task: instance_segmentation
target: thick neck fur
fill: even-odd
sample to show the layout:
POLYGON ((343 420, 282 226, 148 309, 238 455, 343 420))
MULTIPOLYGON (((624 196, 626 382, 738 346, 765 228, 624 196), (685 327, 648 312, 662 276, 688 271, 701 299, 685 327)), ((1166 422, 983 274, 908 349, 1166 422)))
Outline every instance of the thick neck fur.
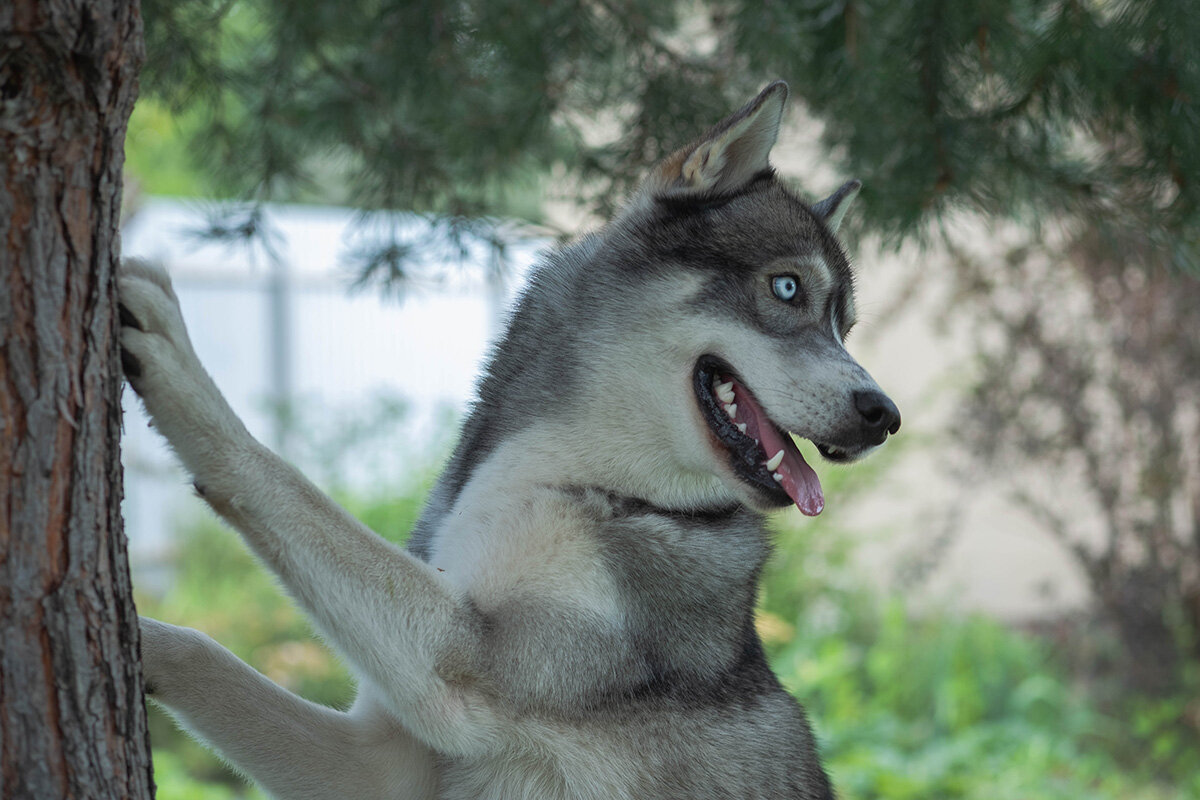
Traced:
POLYGON ((664 309, 693 289, 687 275, 641 277, 644 286, 631 290, 629 269, 615 264, 612 240, 621 236, 609 228, 550 255, 534 273, 492 355, 454 452, 433 493, 412 541, 413 552, 424 553, 425 539, 483 462, 501 445, 519 434, 528 448, 527 468, 549 485, 594 486, 673 511, 697 511, 734 506, 737 496, 711 471, 704 448, 696 404, 689 387, 694 354, 671 351, 688 343, 671 340, 676 330, 663 323, 664 309))
POLYGON ((499 446, 475 474, 442 522, 430 545, 429 560, 470 596, 494 635, 488 649, 498 660, 522 664, 521 668, 501 671, 508 679, 498 693, 526 709, 556 715, 643 702, 658 702, 669 692, 675 699, 704 704, 723 687, 764 678, 762 655, 752 628, 758 576, 770 549, 758 514, 736 505, 705 512, 675 512, 596 487, 547 483, 539 472, 521 467, 530 454, 522 442, 528 431, 499 446))

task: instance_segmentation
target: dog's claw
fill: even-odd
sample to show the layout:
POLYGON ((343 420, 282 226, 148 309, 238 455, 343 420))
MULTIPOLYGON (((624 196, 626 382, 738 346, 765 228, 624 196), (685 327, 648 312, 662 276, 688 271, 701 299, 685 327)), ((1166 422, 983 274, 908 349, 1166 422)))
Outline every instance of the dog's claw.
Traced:
POLYGON ((136 379, 142 377, 142 368, 140 363, 127 349, 121 348, 121 363, 124 374, 128 379, 136 379))
POLYGON ((120 325, 127 327, 131 327, 139 331, 144 331, 142 324, 126 306, 122 303, 118 303, 118 310, 120 325))

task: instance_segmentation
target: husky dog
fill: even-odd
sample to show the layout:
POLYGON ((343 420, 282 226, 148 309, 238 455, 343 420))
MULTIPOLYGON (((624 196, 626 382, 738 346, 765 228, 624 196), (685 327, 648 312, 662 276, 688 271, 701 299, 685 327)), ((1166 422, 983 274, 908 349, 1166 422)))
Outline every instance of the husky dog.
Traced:
POLYGON ((148 619, 141 621, 144 669, 149 695, 270 793, 280 798, 601 799, 832 798, 805 714, 769 671, 753 620, 758 578, 770 550, 761 514, 792 503, 811 516, 825 504, 819 481, 788 433, 810 439, 826 459, 848 462, 880 444, 901 424, 897 409, 842 345, 855 319, 850 266, 835 233, 860 185, 854 180, 812 207, 780 185, 768 163, 788 92, 778 81, 699 140, 660 163, 609 225, 546 259, 533 275, 487 368, 458 445, 405 551, 377 537, 249 435, 196 358, 167 275, 145 264, 127 263, 120 278, 123 362, 130 382, 208 503, 237 529, 351 666, 360 684, 348 712, 312 704, 274 685, 203 634, 148 619))

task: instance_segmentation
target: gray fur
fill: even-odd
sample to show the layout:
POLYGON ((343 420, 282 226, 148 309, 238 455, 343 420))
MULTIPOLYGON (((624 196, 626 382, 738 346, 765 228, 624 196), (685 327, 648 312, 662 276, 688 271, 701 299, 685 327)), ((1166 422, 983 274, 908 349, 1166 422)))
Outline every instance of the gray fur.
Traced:
POLYGON ((141 264, 122 273, 122 343, 131 383, 211 505, 240 531, 353 668, 360 682, 356 705, 346 714, 312 706, 259 677, 205 636, 147 619, 145 669, 156 699, 277 797, 518 798, 787 798, 827 800, 833 796, 804 713, 770 671, 753 623, 759 577, 770 550, 761 512, 780 504, 780 488, 757 485, 733 467, 741 455, 721 443, 703 371, 720 362, 736 372, 777 426, 812 439, 843 460, 864 454, 898 427, 899 415, 841 344, 854 315, 850 265, 832 230, 854 193, 846 189, 814 209, 785 190, 766 162, 781 119, 786 87, 774 83, 750 104, 653 170, 619 216, 601 231, 547 257, 535 272, 490 360, 457 447, 404 553, 370 534, 247 434, 196 360, 165 275, 141 264), (799 292, 786 301, 771 292, 775 274, 794 277, 799 292), (864 397, 879 398, 870 415, 861 408, 864 397))

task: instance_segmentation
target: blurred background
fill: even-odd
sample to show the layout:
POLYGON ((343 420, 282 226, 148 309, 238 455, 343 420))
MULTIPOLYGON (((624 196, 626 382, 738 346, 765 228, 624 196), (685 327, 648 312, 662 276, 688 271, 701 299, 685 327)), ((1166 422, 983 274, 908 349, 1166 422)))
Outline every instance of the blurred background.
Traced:
MULTIPOLYGON (((858 271, 860 323, 848 345, 903 410, 904 432, 870 460, 851 467, 819 465, 828 507, 816 520, 787 511, 772 521, 779 540, 760 601, 759 626, 779 676, 810 712, 840 798, 1032 798, 1200 798, 1200 31, 1195 0, 789 0, 757 3, 643 0, 404 2, 385 0, 144 0, 148 60, 127 140, 123 254, 158 259, 171 270, 198 353, 250 427, 385 537, 402 543, 454 438, 480 362, 537 252, 603 223, 647 166, 734 110, 775 77, 788 80, 793 98, 773 163, 804 197, 820 198, 852 176, 866 185, 843 230, 858 271)), ((316 701, 345 707, 354 693, 347 672, 233 535, 189 493, 186 480, 126 392, 126 522, 140 612, 206 631, 280 684, 316 701)), ((164 799, 261 797, 152 708, 155 776, 164 799)))

